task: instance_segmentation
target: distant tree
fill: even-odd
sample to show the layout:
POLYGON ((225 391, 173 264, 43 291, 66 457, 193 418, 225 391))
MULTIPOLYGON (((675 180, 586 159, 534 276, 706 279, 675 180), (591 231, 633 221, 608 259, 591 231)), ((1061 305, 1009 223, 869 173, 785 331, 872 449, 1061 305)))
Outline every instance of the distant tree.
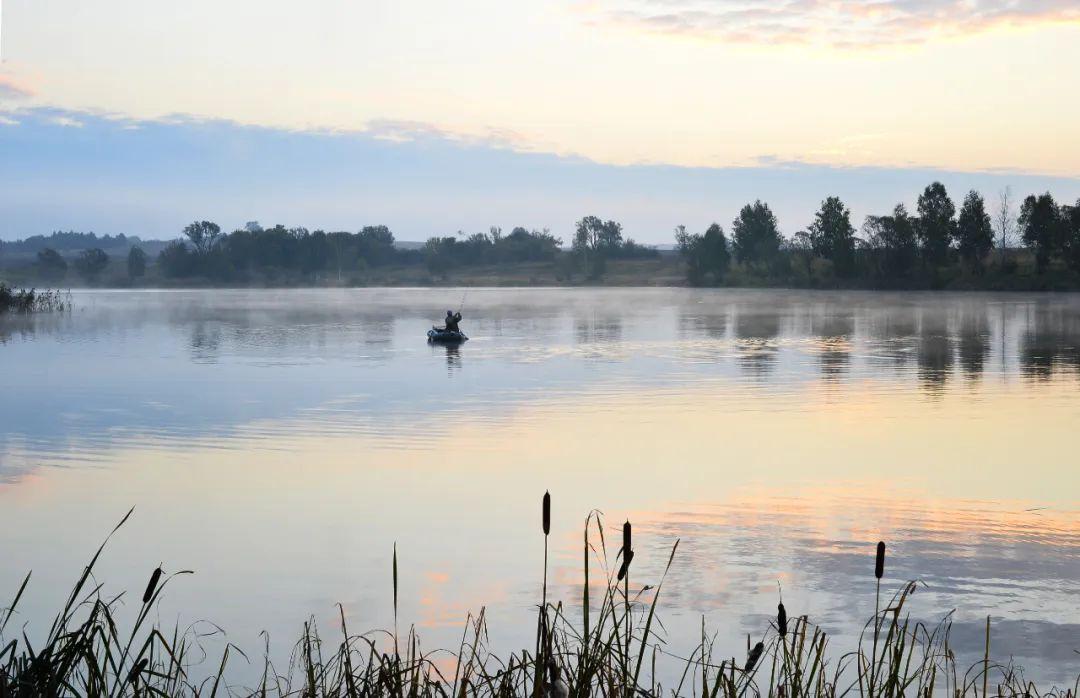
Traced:
POLYGON ((723 230, 718 224, 714 223, 702 234, 691 234, 681 225, 676 228, 675 235, 680 254, 687 262, 687 279, 692 285, 721 284, 730 266, 730 254, 728 242, 723 230))
POLYGON ((854 256, 854 238, 855 230, 850 220, 850 211, 838 197, 828 197, 822 204, 809 228, 809 239, 815 253, 833 262, 834 268, 838 276, 849 277, 855 273, 854 256))
POLYGON ((262 227, 258 221, 249 221, 245 223, 244 228, 245 231, 251 233, 256 233, 264 231, 262 227))
POLYGON ((55 250, 51 248, 46 248, 39 251, 36 256, 36 266, 38 274, 44 279, 52 281, 58 280, 65 275, 68 267, 67 263, 61 255, 55 250))
POLYGON ((800 260, 803 265, 807 279, 812 279, 813 275, 813 263, 815 252, 813 242, 813 234, 806 231, 799 231, 793 235, 788 244, 789 248, 795 257, 800 260))
POLYGON ((778 257, 782 239, 776 218, 767 204, 758 200, 751 204, 744 206, 733 223, 733 246, 736 259, 741 263, 759 263, 772 264, 778 257))
POLYGON ((916 231, 921 245, 924 263, 934 266, 947 264, 950 243, 955 233, 955 207, 948 195, 944 186, 939 182, 932 182, 918 198, 918 218, 916 231))
POLYGON ((599 278, 605 272, 607 259, 619 250, 622 244, 622 225, 612 220, 604 221, 595 216, 586 216, 576 223, 573 244, 573 251, 583 262, 591 279, 599 278))
POLYGON ((1061 207, 1063 222, 1066 230, 1065 234, 1066 238, 1065 242, 1066 260, 1070 268, 1076 272, 1080 272, 1080 200, 1079 198, 1073 206, 1066 205, 1061 207))
POLYGON ((1022 205, 1018 221, 1022 234, 1022 241, 1035 252, 1037 273, 1041 274, 1045 271, 1052 257, 1062 251, 1065 235, 1065 228, 1060 211, 1050 192, 1038 196, 1028 195, 1022 205))
POLYGON ((909 275, 913 269, 918 255, 918 241, 914 222, 908 214, 903 204, 897 204, 891 216, 868 216, 863 227, 869 246, 880 255, 880 273, 887 278, 903 278, 909 275))
POLYGON ((158 255, 157 264, 165 276, 173 278, 187 276, 193 272, 193 256, 184 242, 178 240, 169 243, 158 255))
POLYGON ((146 271, 147 257, 146 253, 139 247, 133 246, 130 250, 127 259, 127 270, 129 278, 133 280, 144 276, 146 271))
POLYGON ((994 235, 990 217, 986 212, 983 197, 977 192, 973 190, 967 194, 958 217, 956 227, 956 234, 960 257, 974 269, 978 270, 982 269, 980 262, 990 251, 994 244, 994 235))
POLYGON ((185 227, 182 233, 187 237, 191 244, 196 255, 205 255, 212 249, 213 249, 219 240, 221 235, 220 227, 215 223, 208 221, 195 221, 185 227))
POLYGON ((81 252, 75 260, 74 265, 79 274, 88 281, 95 281, 107 267, 109 262, 109 257, 104 251, 99 248, 92 248, 81 252))
POLYGON ((1008 249, 1014 242, 1016 231, 1016 216, 1011 186, 1007 186, 999 192, 998 206, 994 216, 994 222, 998 236, 998 242, 1001 251, 1002 261, 1004 261, 1008 249))

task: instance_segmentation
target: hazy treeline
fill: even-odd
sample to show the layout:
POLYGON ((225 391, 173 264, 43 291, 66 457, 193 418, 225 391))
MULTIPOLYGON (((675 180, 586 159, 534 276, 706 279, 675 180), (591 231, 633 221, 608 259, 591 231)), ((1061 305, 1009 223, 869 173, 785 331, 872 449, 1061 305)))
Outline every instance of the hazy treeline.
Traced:
POLYGON ((940 288, 964 280, 973 285, 984 284, 988 271, 1002 278, 1019 273, 1021 261, 1032 260, 1034 275, 1073 286, 1080 271, 1080 203, 1059 205, 1050 193, 1027 196, 1018 206, 1007 188, 990 207, 979 192, 969 191, 958 208, 941 183, 933 182, 920 194, 914 213, 900 203, 888 214, 867 216, 858 235, 847 206, 837 197, 825 198, 809 227, 785 239, 771 208, 760 200, 742 207, 728 234, 716 222, 699 235, 679 226, 674 235, 687 266, 687 280, 694 285, 766 285, 920 287, 940 288), (1018 241, 1027 248, 1023 256, 1014 248, 1018 241))

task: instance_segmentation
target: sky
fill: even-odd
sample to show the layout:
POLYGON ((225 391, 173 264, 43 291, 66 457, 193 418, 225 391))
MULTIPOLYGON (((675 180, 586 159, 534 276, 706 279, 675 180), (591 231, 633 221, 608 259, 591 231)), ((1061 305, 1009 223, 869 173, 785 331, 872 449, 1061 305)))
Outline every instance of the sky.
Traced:
POLYGON ((702 228, 715 220, 727 225, 744 202, 761 197, 776 209, 785 234, 804 228, 821 198, 838 194, 861 217, 914 199, 932 178, 945 182, 956 200, 972 187, 992 198, 1007 184, 1021 194, 1049 189, 1065 201, 1080 197, 1080 6, 1073 0, 602 0, 411 2, 195 0, 169 4, 130 0, 3 0, 0 75, 0 237, 8 239, 60 228, 170 238, 189 220, 210 217, 229 229, 250 220, 335 230, 386 223, 404 240, 498 226, 546 227, 568 239, 574 220, 589 213, 619 220, 639 242, 669 242, 674 225, 702 228))

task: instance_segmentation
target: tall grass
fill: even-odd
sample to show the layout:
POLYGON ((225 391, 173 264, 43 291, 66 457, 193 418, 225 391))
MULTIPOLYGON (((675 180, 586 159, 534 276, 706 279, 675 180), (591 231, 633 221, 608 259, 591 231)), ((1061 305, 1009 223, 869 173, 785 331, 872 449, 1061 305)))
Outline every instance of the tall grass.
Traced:
POLYGON ((70 311, 72 306, 70 293, 62 293, 56 290, 17 289, 0 281, 0 316, 7 313, 18 314, 26 314, 42 312, 61 312, 70 311))
MULTIPOLYGON (((414 626, 400 639, 397 630, 398 558, 395 545, 392 570, 395 625, 393 632, 353 633, 340 606, 336 641, 325 641, 313 620, 305 623, 286 666, 278 667, 271 661, 268 638, 259 676, 249 685, 227 681, 231 659, 246 654, 227 643, 219 659, 203 660, 194 631, 166 630, 148 621, 164 589, 180 572, 167 574, 159 567, 152 570, 133 623, 121 631, 117 611, 120 597, 107 598, 92 574, 108 538, 87 564, 39 647, 31 645, 25 633, 8 629, 31 578, 24 578, 10 607, 0 612, 0 698, 71 695, 86 696, 392 696, 396 698, 465 698, 469 696, 541 696, 547 698, 691 695, 712 698, 884 697, 944 695, 959 698, 991 696, 1076 698, 1078 685, 1040 692, 1019 670, 990 659, 990 626, 988 618, 985 657, 970 667, 960 667, 949 644, 950 616, 931 626, 912 620, 907 610, 917 583, 905 582, 865 625, 856 646, 842 653, 832 651, 826 633, 804 615, 791 617, 781 599, 776 618, 741 658, 714 655, 715 635, 709 635, 702 620, 701 639, 689 657, 683 658, 667 684, 661 682, 656 663, 663 652, 656 614, 666 578, 680 544, 674 541, 659 580, 635 589, 628 581, 633 539, 627 525, 614 569, 609 566, 602 515, 592 511, 585 520, 583 542, 585 571, 581 625, 572 624, 561 602, 547 602, 546 563, 536 647, 498 656, 489 646, 486 612, 468 616, 459 646, 452 650, 424 651, 414 626), (601 585, 591 589, 599 569, 601 585)), ((551 530, 550 497, 544 496, 542 529, 546 540, 551 530)), ((882 545, 874 567, 880 590, 884 561, 882 545)))

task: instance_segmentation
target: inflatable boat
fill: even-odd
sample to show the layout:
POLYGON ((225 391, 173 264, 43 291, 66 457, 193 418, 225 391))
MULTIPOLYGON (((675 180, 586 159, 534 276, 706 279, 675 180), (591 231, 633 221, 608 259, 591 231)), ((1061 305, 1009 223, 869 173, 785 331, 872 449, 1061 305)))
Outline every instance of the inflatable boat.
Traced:
POLYGON ((457 343, 467 341, 468 337, 462 332, 458 331, 450 331, 440 328, 434 327, 427 332, 428 342, 457 343))

